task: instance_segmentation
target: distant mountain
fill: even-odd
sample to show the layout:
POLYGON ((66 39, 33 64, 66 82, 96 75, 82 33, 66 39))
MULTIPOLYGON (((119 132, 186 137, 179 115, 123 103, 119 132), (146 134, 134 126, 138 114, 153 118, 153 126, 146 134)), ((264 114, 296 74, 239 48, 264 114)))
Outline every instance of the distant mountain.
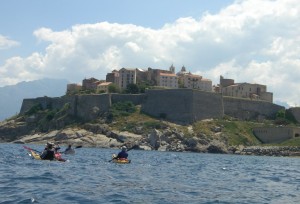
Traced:
POLYGON ((0 87, 0 121, 15 115, 19 113, 22 104, 23 98, 33 98, 46 96, 51 97, 58 97, 64 95, 67 87, 68 81, 63 79, 49 79, 47 78, 39 80, 27 82, 21 82, 15 85, 0 87))

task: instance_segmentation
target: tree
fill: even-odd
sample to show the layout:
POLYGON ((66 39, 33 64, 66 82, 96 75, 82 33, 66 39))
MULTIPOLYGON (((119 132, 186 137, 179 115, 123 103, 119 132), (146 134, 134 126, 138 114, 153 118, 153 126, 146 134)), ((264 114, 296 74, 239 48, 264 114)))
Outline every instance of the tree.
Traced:
POLYGON ((109 85, 108 88, 108 92, 111 93, 119 93, 120 91, 118 86, 117 88, 117 85, 113 83, 109 85))
POLYGON ((139 89, 138 85, 134 84, 128 84, 126 88, 126 93, 134 94, 138 94, 139 93, 139 89))
POLYGON ((150 88, 149 82, 148 81, 144 81, 139 83, 138 84, 138 88, 140 93, 145 93, 145 90, 150 88))

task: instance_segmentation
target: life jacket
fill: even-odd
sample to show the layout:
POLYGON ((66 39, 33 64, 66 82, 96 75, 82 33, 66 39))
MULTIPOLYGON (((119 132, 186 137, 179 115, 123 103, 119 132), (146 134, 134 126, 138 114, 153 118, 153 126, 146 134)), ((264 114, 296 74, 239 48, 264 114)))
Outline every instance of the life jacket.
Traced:
POLYGON ((125 151, 121 151, 118 155, 118 159, 127 159, 128 155, 129 154, 125 151))
POLYGON ((55 157, 54 152, 53 150, 46 150, 40 155, 42 156, 40 156, 42 160, 54 160, 55 157))

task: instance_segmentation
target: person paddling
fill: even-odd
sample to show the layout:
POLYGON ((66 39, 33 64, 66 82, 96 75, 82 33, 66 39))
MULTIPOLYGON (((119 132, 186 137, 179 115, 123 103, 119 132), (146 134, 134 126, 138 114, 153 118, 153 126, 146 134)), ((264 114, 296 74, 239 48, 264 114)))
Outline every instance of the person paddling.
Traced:
POLYGON ((41 155, 40 156, 41 159, 44 160, 54 160, 55 156, 55 151, 52 144, 51 143, 47 143, 45 148, 41 155))
POLYGON ((127 151, 127 147, 125 146, 123 146, 122 149, 114 159, 127 159, 128 155, 127 151))
POLYGON ((72 149, 72 145, 70 143, 67 148, 66 147, 65 152, 71 151, 72 149))
POLYGON ((57 142, 54 147, 55 148, 55 152, 57 152, 61 149, 58 142, 57 142))

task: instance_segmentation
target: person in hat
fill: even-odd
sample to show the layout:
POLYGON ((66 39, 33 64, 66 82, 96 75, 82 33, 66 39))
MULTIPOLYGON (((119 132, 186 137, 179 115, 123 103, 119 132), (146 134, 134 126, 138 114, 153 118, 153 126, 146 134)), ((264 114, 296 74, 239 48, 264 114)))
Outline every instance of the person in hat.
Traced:
POLYGON ((127 159, 128 155, 127 151, 127 147, 126 146, 122 146, 121 150, 118 154, 116 158, 115 156, 115 159, 127 159))
POLYGON ((47 143, 45 148, 41 155, 40 156, 42 160, 54 160, 55 156, 55 151, 53 147, 53 144, 49 143, 47 143))

